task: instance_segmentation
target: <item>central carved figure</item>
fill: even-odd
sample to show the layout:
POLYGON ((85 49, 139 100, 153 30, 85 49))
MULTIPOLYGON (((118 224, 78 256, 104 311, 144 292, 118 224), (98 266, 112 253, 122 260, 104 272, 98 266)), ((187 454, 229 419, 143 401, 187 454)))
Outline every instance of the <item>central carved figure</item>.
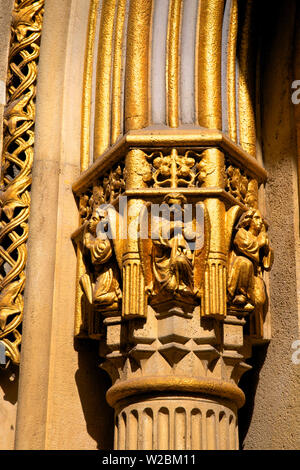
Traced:
POLYGON ((140 217, 148 217, 149 239, 141 239, 139 244, 141 260, 146 281, 146 290, 155 303, 163 302, 169 299, 181 299, 185 302, 193 303, 196 297, 200 297, 205 266, 205 258, 208 248, 208 235, 204 233, 204 206, 200 203, 203 219, 203 226, 193 215, 194 231, 194 237, 187 231, 191 228, 186 222, 184 216, 186 198, 180 194, 170 194, 165 197, 162 206, 166 205, 169 210, 166 215, 154 220, 150 214, 149 207, 144 207, 140 217))
POLYGON ((175 293, 193 295, 193 255, 183 235, 179 234, 176 234, 176 224, 171 221, 170 228, 170 239, 164 239, 160 236, 159 240, 153 240, 153 271, 155 276, 154 291, 157 292, 163 291, 175 293))

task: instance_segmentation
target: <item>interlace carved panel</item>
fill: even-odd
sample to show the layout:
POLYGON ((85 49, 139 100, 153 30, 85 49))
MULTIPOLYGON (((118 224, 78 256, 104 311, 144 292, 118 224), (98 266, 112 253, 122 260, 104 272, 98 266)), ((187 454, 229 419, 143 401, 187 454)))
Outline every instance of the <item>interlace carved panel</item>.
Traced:
POLYGON ((25 269, 27 256, 28 220, 30 209, 30 196, 31 174, 34 152, 35 96, 36 92, 37 66, 39 55, 44 5, 44 0, 15 0, 12 16, 10 49, 9 53, 7 83, 7 101, 4 113, 3 147, 1 173, 0 206, 1 213, 0 220, 0 340, 4 343, 7 357, 13 362, 18 364, 20 360, 21 327, 23 308, 23 295, 25 284, 25 269))

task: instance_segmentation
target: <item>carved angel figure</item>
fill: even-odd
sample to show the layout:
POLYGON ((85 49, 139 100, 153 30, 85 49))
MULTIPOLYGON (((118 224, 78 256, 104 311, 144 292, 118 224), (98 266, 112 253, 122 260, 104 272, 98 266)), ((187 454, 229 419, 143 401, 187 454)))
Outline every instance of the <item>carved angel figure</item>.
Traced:
POLYGON ((259 210, 251 209, 243 214, 237 225, 237 231, 233 241, 234 246, 229 258, 229 273, 228 290, 230 300, 233 306, 244 311, 251 311, 255 309, 261 314, 267 299, 265 285, 263 278, 263 271, 270 271, 273 261, 273 251, 271 247, 267 233, 267 225, 264 221, 259 210))
POLYGON ((209 243, 209 234, 206 209, 202 203, 198 203, 202 214, 201 222, 194 220, 194 229, 195 237, 192 241, 190 233, 188 237, 188 228, 184 222, 184 198, 177 195, 170 194, 163 201, 171 207, 176 206, 182 215, 181 220, 173 217, 167 220, 160 218, 158 222, 151 217, 151 204, 145 205, 140 215, 147 218, 148 228, 148 238, 139 238, 139 249, 147 290, 151 298, 158 302, 170 299, 181 299, 186 302, 193 302, 195 298, 201 296, 202 283, 209 243), (155 238, 151 229, 155 225, 157 229, 155 238), (166 223, 168 229, 166 237, 166 223), (190 249, 192 244, 195 249, 190 249))
POLYGON ((184 295, 188 294, 193 296, 193 255, 183 235, 175 234, 175 226, 174 222, 170 222, 170 239, 165 239, 160 235, 158 240, 153 240, 153 247, 152 249, 154 281, 153 290, 156 293, 160 292, 177 293, 184 295))
POLYGON ((84 232, 83 239, 84 254, 88 259, 88 263, 90 267, 90 274, 84 274, 80 280, 81 285, 90 303, 100 310, 117 309, 121 293, 119 281, 119 271, 114 256, 112 241, 106 236, 97 236, 97 226, 101 220, 105 219, 106 215, 103 211, 94 209, 90 219, 86 225, 84 232))

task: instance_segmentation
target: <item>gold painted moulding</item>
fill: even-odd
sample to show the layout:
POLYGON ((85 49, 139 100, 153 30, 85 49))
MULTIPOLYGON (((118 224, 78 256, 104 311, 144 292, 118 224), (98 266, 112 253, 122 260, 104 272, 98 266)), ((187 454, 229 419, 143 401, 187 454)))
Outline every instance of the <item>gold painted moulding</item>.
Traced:
POLYGON ((114 145, 108 149, 100 156, 96 160, 87 170, 82 173, 72 186, 73 192, 78 196, 88 189, 95 180, 122 157, 131 149, 135 148, 144 149, 154 149, 178 147, 183 149, 206 148, 218 148, 222 151, 230 156, 230 160, 238 166, 242 168, 246 168, 249 175, 258 180, 258 184, 264 184, 267 180, 267 171, 258 163, 256 159, 243 150, 240 146, 236 144, 221 131, 201 128, 194 130, 187 129, 174 131, 170 130, 144 130, 130 131, 126 134, 114 145))
POLYGON ((118 401, 134 396, 149 393, 150 389, 152 396, 156 392, 173 393, 183 393, 195 395, 202 395, 226 399, 236 404, 238 408, 242 407, 245 402, 245 396, 242 390, 234 384, 221 380, 209 378, 202 378, 178 377, 174 376, 158 377, 153 376, 145 378, 141 377, 114 384, 108 391, 106 395, 106 399, 110 406, 115 407, 118 401))

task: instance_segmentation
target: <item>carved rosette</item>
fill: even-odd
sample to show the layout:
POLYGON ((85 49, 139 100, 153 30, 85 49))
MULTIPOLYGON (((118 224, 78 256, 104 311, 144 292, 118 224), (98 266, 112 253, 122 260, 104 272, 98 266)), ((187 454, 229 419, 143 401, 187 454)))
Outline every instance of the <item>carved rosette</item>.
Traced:
POLYGON ((78 289, 83 299, 76 335, 100 339, 101 367, 111 375, 112 385, 107 394, 108 403, 116 409, 115 449, 237 449, 237 409, 244 404, 244 396, 238 385, 241 375, 251 367, 244 361, 250 356, 252 343, 266 340, 264 328, 266 300, 263 272, 272 266, 272 252, 267 234, 267 225, 257 208, 257 193, 259 185, 265 181, 266 174, 256 161, 236 145, 222 138, 222 134, 213 137, 207 132, 187 139, 183 144, 183 137, 132 133, 96 161, 89 179, 84 173, 73 188, 80 201, 81 225, 72 237, 85 261, 85 276, 89 276, 90 291, 84 284, 82 276, 78 281, 78 289), (113 236, 109 242, 106 234, 89 236, 90 260, 86 261, 87 233, 92 228, 95 213, 113 223, 113 236), (113 173, 118 169, 117 186, 114 177, 110 178, 110 188, 119 188, 116 193, 104 189, 108 169, 113 173), (119 289, 118 303, 112 292, 113 281, 119 289), (111 207, 103 211, 103 202, 111 202, 111 207), (109 269, 112 274, 110 281, 104 275, 109 269), (98 302, 102 296, 112 304, 98 302), (248 267, 246 282, 242 275, 248 267), (104 250, 105 243, 109 249, 109 255, 104 250), (126 204, 121 203, 121 196, 126 199, 126 204), (92 260, 91 249, 96 253, 92 260))
POLYGON ((28 235, 28 220, 30 208, 30 195, 31 173, 33 161, 35 112, 35 99, 37 72, 43 16, 44 0, 15 0, 12 14, 11 37, 8 64, 6 95, 7 100, 4 112, 3 147, 1 171, 0 206, 1 214, 0 219, 0 340, 4 346, 6 357, 16 364, 20 362, 21 326, 23 310, 23 295, 25 284, 25 270, 27 255, 26 243, 28 235))

